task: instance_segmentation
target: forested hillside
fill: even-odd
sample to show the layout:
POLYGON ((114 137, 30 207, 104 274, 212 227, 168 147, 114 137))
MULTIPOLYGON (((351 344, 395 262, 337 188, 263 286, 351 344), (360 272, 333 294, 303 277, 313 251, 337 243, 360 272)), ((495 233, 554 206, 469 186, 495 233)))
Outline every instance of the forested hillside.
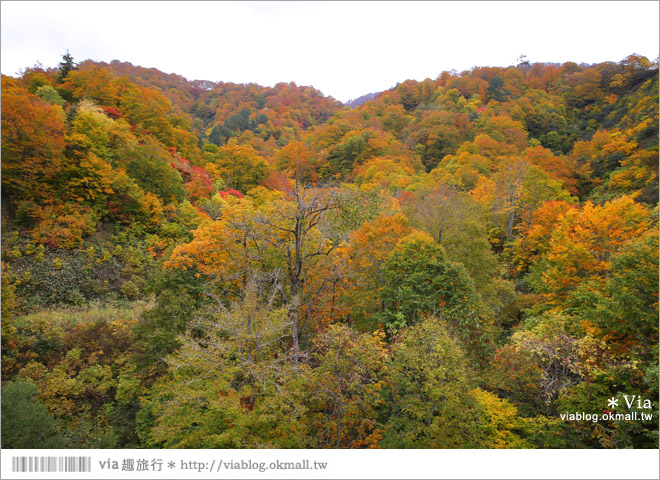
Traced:
POLYGON ((658 448, 658 64, 638 55, 594 65, 525 63, 505 68, 483 67, 462 72, 448 71, 422 82, 407 80, 352 109, 310 87, 283 82, 272 87, 194 80, 124 63, 77 62, 67 53, 57 69, 28 68, 17 78, 2 76, 2 447, 15 448, 658 448), (601 415, 595 422, 566 418, 575 412, 601 415), (609 413, 652 415, 612 418, 609 413))

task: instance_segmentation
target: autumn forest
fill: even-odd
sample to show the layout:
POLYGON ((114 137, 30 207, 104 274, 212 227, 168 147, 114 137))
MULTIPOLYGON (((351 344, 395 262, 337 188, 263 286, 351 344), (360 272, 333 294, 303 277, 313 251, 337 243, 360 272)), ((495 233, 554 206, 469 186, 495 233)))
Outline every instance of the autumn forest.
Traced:
POLYGON ((658 448, 658 63, 637 54, 594 65, 531 63, 520 57, 518 65, 442 72, 435 79, 407 80, 347 106, 309 86, 281 82, 273 87, 195 80, 121 62, 78 62, 67 51, 56 69, 34 66, 2 80, 2 447, 16 448, 658 448), (595 420, 581 420, 576 414, 599 415, 595 420))

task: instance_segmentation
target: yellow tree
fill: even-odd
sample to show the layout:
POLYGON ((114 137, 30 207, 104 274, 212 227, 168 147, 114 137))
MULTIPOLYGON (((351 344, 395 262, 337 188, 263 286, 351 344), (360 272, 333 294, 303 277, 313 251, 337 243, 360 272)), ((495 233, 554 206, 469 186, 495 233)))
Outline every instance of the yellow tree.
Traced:
POLYGON ((520 157, 515 157, 504 163, 498 172, 493 178, 481 177, 472 193, 474 199, 493 212, 498 230, 502 233, 498 236, 505 241, 511 241, 513 237, 513 227, 523 203, 524 193, 524 181, 530 166, 528 161, 520 157))
POLYGON ((411 183, 414 174, 416 170, 414 161, 408 161, 404 158, 389 156, 382 157, 378 156, 367 161, 354 169, 355 177, 354 181, 357 185, 382 186, 389 188, 393 192, 401 190, 411 183))
POLYGON ((648 209, 625 196, 600 206, 587 202, 581 210, 568 210, 553 231, 548 249, 539 262, 532 267, 532 283, 539 292, 544 293, 551 304, 559 304, 584 281, 603 279, 611 268, 610 258, 627 243, 642 235, 652 227, 652 218, 648 209))
POLYGON ((217 153, 212 156, 206 164, 205 168, 211 175, 214 181, 221 181, 224 187, 236 189, 240 191, 245 192, 257 186, 262 179, 268 174, 268 165, 260 155, 251 147, 242 145, 229 144, 218 149, 217 153))
POLYGON ((516 231, 520 226, 530 222, 532 212, 545 201, 552 200, 574 200, 564 188, 559 180, 552 179, 545 171, 534 165, 524 156, 504 158, 497 172, 491 177, 482 177, 478 180, 477 185, 471 192, 474 199, 491 212, 491 221, 493 225, 493 229, 490 234, 490 241, 496 244, 513 242, 516 231))

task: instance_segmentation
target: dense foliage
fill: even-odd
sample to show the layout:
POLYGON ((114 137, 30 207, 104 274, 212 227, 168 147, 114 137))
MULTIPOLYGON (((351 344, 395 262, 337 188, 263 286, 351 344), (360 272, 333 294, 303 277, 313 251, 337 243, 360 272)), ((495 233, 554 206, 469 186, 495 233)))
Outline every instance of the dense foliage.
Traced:
POLYGON ((58 69, 28 68, 17 78, 2 76, 2 447, 16 448, 658 448, 658 64, 638 55, 595 65, 523 63, 506 68, 483 67, 417 82, 409 80, 348 107, 310 87, 281 83, 271 87, 195 81, 126 63, 74 62, 68 51, 58 69), (606 412, 648 414, 636 419, 570 420, 565 414, 606 412))

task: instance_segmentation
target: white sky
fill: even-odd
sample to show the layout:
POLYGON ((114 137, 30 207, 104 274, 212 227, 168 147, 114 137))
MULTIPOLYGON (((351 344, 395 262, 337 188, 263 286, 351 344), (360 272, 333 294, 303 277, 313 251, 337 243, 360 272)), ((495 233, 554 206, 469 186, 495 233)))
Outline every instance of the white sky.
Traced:
POLYGON ((657 59, 660 40, 659 1, 550 2, 393 2, 56 2, 1 1, 1 72, 15 77, 19 70, 40 62, 46 67, 56 67, 67 48, 77 62, 87 59, 109 62, 115 59, 194 79, 270 85, 283 81, 312 86, 341 101, 389 88, 407 79, 436 78, 443 70, 465 70, 477 66, 510 66, 524 53, 530 62, 617 62, 633 52, 657 59))

